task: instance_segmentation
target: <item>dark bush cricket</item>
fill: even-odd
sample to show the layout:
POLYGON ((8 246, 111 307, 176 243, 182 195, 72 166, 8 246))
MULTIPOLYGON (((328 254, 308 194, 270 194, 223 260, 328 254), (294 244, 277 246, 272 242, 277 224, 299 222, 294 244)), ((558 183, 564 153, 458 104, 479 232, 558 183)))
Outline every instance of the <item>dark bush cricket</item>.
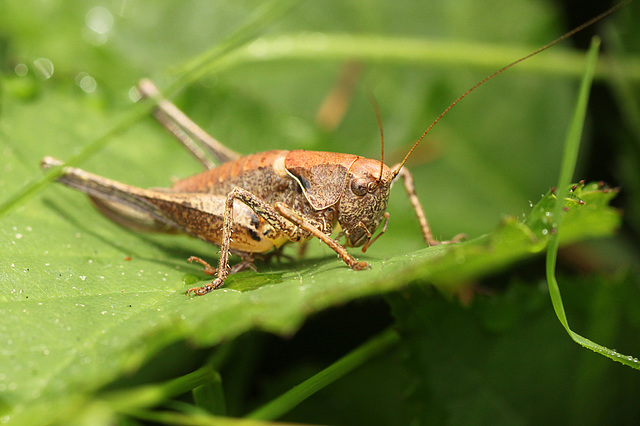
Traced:
MULTIPOLYGON (((153 114, 168 129, 197 157, 208 170, 177 182, 169 189, 143 189, 113 181, 72 167, 65 167, 58 181, 88 194, 101 212, 119 224, 135 230, 162 232, 183 232, 220 246, 220 257, 217 269, 198 257, 191 257, 187 261, 203 264, 205 273, 218 276, 205 286, 188 289, 187 294, 203 295, 222 286, 228 275, 253 266, 253 254, 267 252, 289 242, 303 242, 315 236, 332 249, 351 268, 358 271, 368 267, 366 262, 357 260, 347 252, 346 247, 362 247, 363 252, 386 231, 389 215, 386 211, 391 185, 397 178, 401 177, 421 227, 424 240, 429 246, 442 243, 434 239, 423 210, 416 195, 411 174, 403 166, 418 144, 441 118, 462 99, 481 85, 515 65, 545 50, 596 22, 625 5, 628 1, 616 6, 542 47, 494 72, 466 91, 438 116, 411 148, 401 163, 391 168, 380 161, 349 154, 296 150, 292 151, 276 150, 242 156, 219 143, 205 132, 162 96, 150 80, 142 80, 138 88, 143 97, 150 98, 158 104, 153 114), (229 253, 238 254, 243 260, 232 268, 228 264, 229 253), (206 156, 200 146, 207 150, 221 165, 216 166, 206 156), (329 236, 338 225, 340 229, 339 237, 334 240, 329 236), (378 235, 373 235, 382 223, 382 228, 378 235), (343 236, 345 240, 343 246, 337 242, 343 236)), ((43 168, 59 166, 63 162, 46 156, 42 161, 43 168)), ((458 241, 462 236, 456 236, 450 242, 458 241)))

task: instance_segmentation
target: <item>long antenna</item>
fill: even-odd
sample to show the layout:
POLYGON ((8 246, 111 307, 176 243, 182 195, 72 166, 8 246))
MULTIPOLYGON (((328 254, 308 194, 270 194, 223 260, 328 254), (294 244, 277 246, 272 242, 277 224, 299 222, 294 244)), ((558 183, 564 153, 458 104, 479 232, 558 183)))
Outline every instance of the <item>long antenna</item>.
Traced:
POLYGON ((396 177, 410 156, 421 141, 442 118, 457 104, 468 95, 480 86, 512 67, 544 51, 590 26, 616 11, 632 1, 633 0, 625 0, 570 31, 562 35, 554 40, 521 58, 514 61, 484 78, 466 91, 450 104, 431 124, 415 143, 406 155, 403 160, 396 168, 393 172, 393 180, 396 177))
POLYGON ((381 149, 380 166, 380 170, 379 181, 383 180, 382 179, 384 164, 384 141, 383 126, 380 112, 379 105, 374 95, 369 91, 369 100, 374 110, 379 130, 380 134, 381 149))

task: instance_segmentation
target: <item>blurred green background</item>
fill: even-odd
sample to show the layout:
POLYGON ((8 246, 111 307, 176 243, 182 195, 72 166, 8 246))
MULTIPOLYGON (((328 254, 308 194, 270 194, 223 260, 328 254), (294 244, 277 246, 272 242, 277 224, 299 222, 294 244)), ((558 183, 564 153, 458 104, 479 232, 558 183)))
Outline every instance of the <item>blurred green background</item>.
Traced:
MULTIPOLYGON (((544 282, 543 260, 533 259, 467 284, 463 297, 448 297, 423 285, 337 305, 309 318, 295 335, 300 323, 291 324, 288 339, 248 330, 232 343, 221 371, 229 415, 241 416, 318 371, 394 322, 404 339, 391 351, 309 399, 281 420, 335 424, 476 423, 603 422, 629 423, 640 418, 638 373, 577 347, 554 317, 544 282)), ((413 142, 451 101, 486 75, 604 10, 605 3, 591 9, 582 3, 518 0, 456 0, 444 2, 366 0, 358 3, 325 0, 300 3, 267 23, 250 41, 219 62, 209 61, 213 71, 177 89, 173 101, 211 134, 242 154, 271 149, 307 149, 346 152, 379 159, 379 133, 367 92, 375 94, 384 124, 386 164, 399 162, 413 142), (353 80, 353 91, 347 90, 344 115, 335 107, 328 116, 318 117, 319 108, 345 75, 353 80), (448 55, 434 54, 443 45, 448 55)), ((474 238, 495 228, 505 215, 522 216, 557 180, 563 144, 582 68, 574 50, 586 46, 592 34, 602 35, 609 62, 595 85, 576 179, 603 180, 623 190, 615 202, 623 213, 623 226, 616 236, 563 249, 559 276, 571 325, 588 337, 628 354, 640 354, 638 273, 640 218, 640 125, 638 107, 640 5, 636 2, 589 30, 500 76, 463 101, 430 133, 408 164, 435 235, 443 240, 461 232, 474 238)), ((39 161, 45 154, 68 160, 133 114, 132 89, 140 78, 147 77, 168 88, 193 58, 218 45, 264 7, 259 1, 9 1, 0 2, 0 152, 0 203, 40 177, 39 161)), ((97 271, 86 263, 88 256, 107 269, 129 256, 141 259, 135 266, 124 263, 128 278, 140 274, 140 291, 175 291, 184 281, 204 279, 197 268, 176 270, 190 254, 216 254, 216 249, 188 238, 131 235, 100 217, 80 194, 52 185, 2 218, 0 259, 1 299, 7 320, 0 337, 13 366, 19 364, 11 347, 18 335, 27 353, 54 350, 38 347, 38 334, 56 333, 46 326, 32 334, 10 334, 9 325, 23 321, 17 313, 39 308, 14 304, 45 301, 44 316, 84 303, 70 297, 71 288, 91 297, 119 289, 119 270, 97 271), (81 288, 87 275, 92 289, 81 288)), ((144 118, 109 136, 105 146, 82 163, 81 168, 137 186, 166 186, 201 169, 153 120, 144 118)), ((66 381, 57 397, 92 401, 106 391, 127 389, 179 376, 195 369, 214 351, 208 344, 139 336, 144 356, 126 361, 93 388, 66 381)), ((391 195, 389 231, 366 254, 375 259, 422 249, 419 230, 401 187, 391 195)), ((27 373, 30 392, 0 373, 0 421, 9 420, 12 409, 36 402, 49 411, 57 389, 38 370, 32 353, 27 373)), ((79 406, 69 403, 62 419, 133 423, 130 417, 99 412, 76 418, 79 406)), ((94 332, 110 325, 99 302, 93 299, 95 313, 75 316, 74 321, 96 322, 94 332)), ((327 249, 311 243, 310 259, 334 257, 327 249)), ((67 365, 60 372, 81 362, 72 352, 67 365)), ((164 308, 158 303, 147 306, 150 311, 164 308)))

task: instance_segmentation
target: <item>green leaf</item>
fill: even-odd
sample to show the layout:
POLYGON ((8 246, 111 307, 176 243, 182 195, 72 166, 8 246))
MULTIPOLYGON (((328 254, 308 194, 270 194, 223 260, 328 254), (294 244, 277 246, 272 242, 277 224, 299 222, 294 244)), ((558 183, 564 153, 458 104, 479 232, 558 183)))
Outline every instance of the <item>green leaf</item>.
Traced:
MULTIPOLYGON (((412 281, 426 280, 448 288, 501 268, 510 263, 543 250, 547 241, 543 227, 539 232, 512 218, 507 220, 491 234, 455 245, 435 247, 381 259, 370 259, 371 270, 356 273, 337 260, 321 259, 299 262, 294 265, 272 266, 269 273, 246 272, 230 277, 225 288, 206 297, 190 299, 184 295, 185 286, 179 284, 198 271, 183 273, 163 258, 159 248, 141 249, 127 261, 119 242, 106 253, 107 245, 98 250, 91 246, 99 238, 86 228, 76 234, 75 241, 52 253, 37 247, 35 235, 43 229, 59 227, 40 222, 36 228, 11 230, 2 234, 15 247, 10 267, 2 280, 4 300, 0 305, 4 320, 0 329, 6 343, 2 375, 7 382, 9 401, 20 406, 36 398, 93 391, 122 374, 139 366, 141 362, 162 347, 180 339, 187 339, 202 345, 212 345, 254 328, 285 334, 294 331, 308 314, 356 298, 402 288, 412 281), (62 261, 75 251, 73 266, 62 261)), ((601 200, 611 198, 612 191, 594 189, 598 184, 592 184, 585 193, 591 200, 583 205, 571 200, 565 223, 574 222, 575 235, 565 234, 572 240, 593 235, 586 224, 596 221, 602 223, 595 235, 612 231, 618 225, 617 214, 601 200), (569 214, 588 209, 590 214, 569 214)), ((539 223, 545 220, 545 210, 535 207, 526 222, 539 223)), ((539 204, 548 205, 555 197, 550 192, 539 204)), ((66 205, 58 210, 72 216, 66 205)), ((573 193, 576 198, 583 195, 580 188, 573 193)), ((186 271, 198 269, 185 266, 186 271)))
MULTIPOLYGON (((456 246, 424 249, 410 207, 399 187, 391 197, 389 231, 363 258, 372 263, 371 271, 351 272, 328 249, 312 243, 306 259, 257 265, 259 272, 246 271, 229 278, 226 288, 202 298, 188 299, 183 291, 208 279, 197 266, 184 263, 191 254, 215 259, 217 248, 183 236, 137 234, 121 228, 99 215, 84 196, 42 179, 38 163, 47 154, 66 160, 81 155, 83 169, 138 186, 169 186, 172 180, 199 172, 198 165, 150 119, 145 119, 127 96, 138 78, 150 76, 167 88, 175 71, 225 39, 255 9, 253 2, 173 2, 130 3, 108 10, 115 23, 102 44, 88 23, 93 6, 83 1, 9 2, 1 3, 0 110, 0 205, 6 206, 0 224, 0 412, 36 418, 33 423, 89 419, 109 423, 119 412, 99 399, 103 387, 137 370, 154 355, 180 340, 201 348, 232 339, 252 329, 290 335, 313 313, 359 298, 397 291, 415 283, 434 283, 445 292, 545 249, 546 214, 555 201, 549 193, 531 210, 528 204, 555 183, 564 129, 576 88, 561 66, 545 75, 535 72, 506 74, 469 98, 442 122, 411 160, 417 189, 436 234, 445 238, 465 231, 471 239, 456 246), (48 57, 56 69, 49 79, 36 74, 35 60, 48 57), (79 84, 87 75, 96 81, 94 92, 79 84), (23 77, 19 65, 30 71, 23 77)), ((267 28, 265 37, 237 51, 233 62, 186 88, 175 101, 217 138, 244 154, 269 149, 322 149, 379 157, 378 128, 365 96, 357 90, 342 124, 328 133, 313 122, 315 114, 341 70, 340 60, 350 55, 339 48, 345 34, 355 34, 348 48, 363 52, 362 86, 372 86, 381 106, 390 163, 402 158, 411 144, 450 101, 492 70, 504 65, 499 58, 480 66, 464 54, 486 45, 493 52, 526 51, 557 36, 557 18, 550 6, 534 1, 502 2, 496 8, 466 0, 430 5, 416 2, 404 9, 383 1, 354 5, 337 2, 305 2, 267 28), (308 41, 310 33, 330 41, 319 55, 310 54, 313 44, 299 45, 285 59, 256 61, 260 46, 283 47, 289 38, 308 41), (446 39, 445 46, 460 45, 456 59, 422 58, 424 51, 411 46, 430 46, 434 39, 446 39), (373 57, 366 34, 374 34, 384 54, 373 57), (468 25, 472 15, 478 26, 468 25)), ((613 194, 592 185, 578 195, 585 205, 568 204, 562 237, 569 241, 611 234, 619 222, 618 213, 607 205, 613 194)), ((625 74, 634 79, 634 60, 625 74)))

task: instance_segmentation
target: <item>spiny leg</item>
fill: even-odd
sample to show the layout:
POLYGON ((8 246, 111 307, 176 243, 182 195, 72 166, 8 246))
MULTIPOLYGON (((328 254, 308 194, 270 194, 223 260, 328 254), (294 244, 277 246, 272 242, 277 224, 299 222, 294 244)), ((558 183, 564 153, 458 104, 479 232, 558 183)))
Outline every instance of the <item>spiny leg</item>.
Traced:
POLYGON ((405 167, 400 169, 398 176, 402 177, 405 188, 418 220, 421 228, 424 240, 428 246, 432 246, 442 244, 454 243, 459 242, 467 237, 466 234, 457 234, 453 239, 446 241, 440 241, 435 239, 432 233, 425 214, 420 202, 417 196, 412 175, 405 167))
MULTIPOLYGON (((382 229, 376 236, 372 238, 372 235, 367 235, 368 238, 362 248, 362 253, 365 253, 368 248, 379 238, 385 233, 386 233, 389 220, 390 214, 389 212, 385 212, 383 216, 384 217, 384 221, 382 229)), ((366 231, 366 226, 365 229, 366 231)))
POLYGON ((282 203, 277 203, 276 208, 283 216, 326 244, 337 253, 340 258, 351 268, 355 270, 361 270, 369 267, 368 263, 363 261, 358 261, 350 255, 344 247, 337 243, 327 235, 304 218, 299 214, 282 203))
POLYGON ((215 273, 217 273, 217 278, 204 286, 191 288, 186 292, 189 296, 192 292, 197 295, 203 295, 221 287, 232 270, 230 270, 228 262, 231 242, 233 219, 233 205, 236 198, 248 206, 260 217, 265 220, 278 231, 286 234, 288 239, 295 242, 303 239, 309 234, 285 218, 282 214, 275 210, 267 203, 258 197, 246 190, 238 187, 234 187, 227 196, 225 204, 222 238, 218 268, 215 273))
MULTIPOLYGON (((256 270, 253 258, 245 256, 242 261, 230 268, 229 274, 231 275, 244 270, 249 269, 256 270)), ((208 275, 216 275, 217 269, 204 260, 196 256, 192 256, 187 259, 187 262, 191 263, 195 262, 201 264, 203 267, 203 272, 208 275)))
MULTIPOLYGON (((284 253, 284 246, 280 246, 266 253, 255 256, 266 263, 270 263, 273 258, 276 258, 277 262, 281 263, 283 258, 289 261, 293 261, 294 259, 293 257, 284 253)), ((306 242, 301 242, 302 245, 306 242)))
POLYGON ((257 269, 254 264, 254 260, 252 259, 246 259, 242 261, 231 267, 230 268, 230 275, 249 269, 253 270, 254 272, 258 270, 257 269))
POLYGON ((191 263, 195 262, 201 264, 203 267, 203 272, 208 275, 215 275, 216 273, 216 268, 212 266, 207 262, 204 260, 200 258, 195 256, 192 256, 187 259, 187 263, 191 263))
POLYGON ((298 257, 300 258, 304 258, 306 255, 307 250, 308 246, 308 241, 301 241, 298 250, 298 257))
POLYGON ((204 154, 202 150, 194 141, 200 143, 220 164, 240 158, 240 154, 228 148, 215 139, 195 123, 178 108, 172 103, 163 97, 158 88, 149 79, 141 79, 138 85, 138 89, 141 95, 145 98, 150 98, 157 102, 157 106, 153 113, 154 117, 178 139, 206 168, 210 169, 216 166, 204 154))
MULTIPOLYGON (((220 256, 217 271, 214 270, 212 275, 217 272, 217 278, 201 287, 196 287, 188 289, 186 293, 189 296, 192 292, 197 295, 204 295, 222 286, 225 280, 230 273, 228 261, 230 250, 233 216, 233 203, 234 199, 233 190, 227 197, 225 204, 225 209, 223 219, 223 226, 222 241, 220 251, 220 256)), ((205 266, 205 269, 209 269, 210 273, 212 268, 205 266)), ((207 265, 206 262, 202 261, 207 265)))

